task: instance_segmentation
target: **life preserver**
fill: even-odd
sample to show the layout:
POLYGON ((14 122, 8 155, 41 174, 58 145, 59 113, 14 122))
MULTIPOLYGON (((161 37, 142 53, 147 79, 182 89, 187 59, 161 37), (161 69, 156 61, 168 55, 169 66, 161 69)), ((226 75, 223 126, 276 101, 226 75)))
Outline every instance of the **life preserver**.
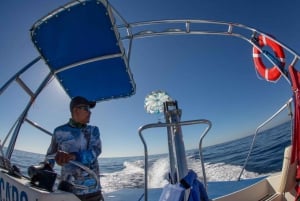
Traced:
MULTIPOLYGON (((272 68, 267 68, 264 64, 261 57, 261 53, 259 49, 254 46, 253 49, 253 58, 255 66, 259 74, 267 80, 270 81, 275 81, 280 78, 281 74, 280 70, 275 66, 271 67, 272 68)), ((282 47, 277 43, 267 37, 263 35, 259 35, 258 40, 258 44, 261 48, 265 46, 269 46, 274 52, 276 57, 280 62, 281 66, 285 66, 285 55, 282 47)))

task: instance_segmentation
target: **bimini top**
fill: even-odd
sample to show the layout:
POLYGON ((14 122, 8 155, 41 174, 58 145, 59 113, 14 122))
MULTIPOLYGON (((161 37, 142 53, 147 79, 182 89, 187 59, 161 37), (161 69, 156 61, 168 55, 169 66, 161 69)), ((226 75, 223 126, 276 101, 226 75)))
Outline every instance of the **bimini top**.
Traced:
POLYGON ((54 11, 38 21, 33 26, 31 30, 31 37, 35 46, 50 69, 57 78, 60 83, 70 97, 80 95, 94 101, 98 101, 130 96, 135 93, 135 84, 132 77, 124 47, 122 46, 111 8, 106 1, 101 1, 91 0, 82 2, 77 1, 68 4, 54 11))

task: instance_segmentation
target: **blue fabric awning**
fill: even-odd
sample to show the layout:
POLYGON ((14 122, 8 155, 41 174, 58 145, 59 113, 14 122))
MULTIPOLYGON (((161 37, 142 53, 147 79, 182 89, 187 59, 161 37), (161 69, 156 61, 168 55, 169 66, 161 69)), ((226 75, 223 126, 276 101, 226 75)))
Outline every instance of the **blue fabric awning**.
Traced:
POLYGON ((99 101, 129 96, 135 93, 135 84, 133 80, 124 48, 119 38, 119 34, 115 24, 113 14, 109 6, 101 1, 93 0, 82 2, 76 1, 61 7, 35 23, 31 30, 32 41, 50 69, 55 75, 62 86, 70 97, 80 95, 94 101, 99 101))

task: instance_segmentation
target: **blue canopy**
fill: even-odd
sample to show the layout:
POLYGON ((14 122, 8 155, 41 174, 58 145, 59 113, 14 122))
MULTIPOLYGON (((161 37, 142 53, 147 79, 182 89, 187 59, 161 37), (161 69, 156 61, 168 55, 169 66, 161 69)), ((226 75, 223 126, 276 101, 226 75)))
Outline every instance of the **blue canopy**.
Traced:
POLYGON ((135 86, 129 66, 124 47, 122 45, 112 12, 109 5, 100 1, 92 0, 83 2, 76 1, 68 4, 58 9, 36 22, 31 29, 31 37, 34 44, 41 55, 66 92, 71 98, 78 95, 83 96, 90 100, 97 101, 130 96, 135 93, 135 86))

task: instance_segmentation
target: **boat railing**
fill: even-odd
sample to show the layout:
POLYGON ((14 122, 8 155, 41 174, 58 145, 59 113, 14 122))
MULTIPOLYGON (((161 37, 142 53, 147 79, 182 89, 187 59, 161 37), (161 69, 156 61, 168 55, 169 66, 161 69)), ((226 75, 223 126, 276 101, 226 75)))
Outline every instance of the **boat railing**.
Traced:
POLYGON ((36 58, 35 59, 25 66, 18 72, 7 81, 0 89, 0 95, 2 95, 2 94, 8 87, 11 83, 15 81, 21 85, 22 89, 24 85, 22 85, 19 83, 22 83, 17 81, 20 81, 21 81, 20 76, 30 68, 42 58, 40 56, 36 58))
POLYGON ((35 122, 34 122, 27 118, 25 118, 25 121, 34 127, 43 132, 46 134, 50 135, 48 136, 53 136, 53 133, 47 130, 35 122))
POLYGON ((258 44, 257 39, 259 35, 264 35, 264 36, 280 45, 286 52, 290 53, 291 57, 291 61, 287 62, 287 66, 296 66, 297 62, 300 60, 300 56, 294 50, 290 48, 286 45, 268 34, 261 31, 245 25, 236 23, 219 21, 208 20, 190 19, 172 19, 160 20, 146 21, 129 23, 124 20, 125 19, 120 17, 122 24, 117 26, 119 30, 121 40, 129 40, 128 51, 128 57, 130 60, 130 55, 133 44, 133 40, 141 38, 156 37, 160 36, 189 35, 203 35, 224 36, 235 37, 243 40, 247 42, 252 46, 258 49, 262 56, 266 58, 269 62, 276 66, 288 83, 290 83, 289 79, 286 75, 285 69, 281 69, 273 58, 271 53, 263 50, 261 46, 258 44))
POLYGON ((293 99, 291 98, 287 101, 288 102, 281 107, 281 108, 265 121, 261 124, 258 126, 252 139, 252 144, 251 142, 250 148, 244 163, 241 171, 239 175, 237 180, 240 180, 243 173, 246 167, 250 157, 253 150, 256 138, 260 130, 269 123, 277 116, 286 109, 288 110, 288 114, 292 120, 293 116, 292 103, 293 99))
POLYGON ((268 51, 264 51, 257 41, 259 35, 262 35, 281 46, 284 50, 290 54, 291 61, 286 63, 287 66, 293 66, 295 67, 300 58, 299 54, 282 42, 276 39, 270 35, 252 27, 237 23, 213 20, 193 19, 166 19, 132 22, 128 22, 113 6, 108 3, 112 10, 116 19, 116 25, 122 41, 128 41, 127 54, 128 60, 130 60, 132 46, 135 39, 163 36, 186 35, 203 35, 222 36, 235 37, 244 40, 259 51, 263 57, 267 59, 271 63, 281 72, 286 81, 290 84, 290 81, 286 74, 286 70, 281 68, 268 51))
POLYGON ((1 143, 1 153, 5 158, 10 159, 15 146, 16 141, 22 125, 25 121, 42 131, 52 136, 51 132, 48 131, 40 126, 36 123, 32 121, 27 118, 27 114, 35 100, 44 88, 49 82, 53 77, 53 74, 50 72, 47 74, 35 91, 32 91, 28 85, 22 80, 21 75, 22 75, 37 63, 41 58, 42 57, 37 57, 19 71, 8 80, 0 89, 0 95, 13 83, 15 82, 28 94, 30 98, 25 108, 10 129, 5 138, 1 143), (8 144, 6 152, 4 154, 3 148, 9 138, 10 138, 9 144, 8 144))
POLYGON ((202 146, 202 142, 204 138, 210 129, 212 125, 210 121, 205 119, 200 119, 198 120, 194 120, 184 121, 173 123, 161 123, 161 122, 150 124, 144 125, 139 128, 138 131, 140 137, 144 147, 144 191, 145 201, 147 201, 148 197, 148 165, 148 149, 147 144, 142 133, 144 130, 152 128, 173 127, 190 125, 199 124, 207 124, 206 128, 201 135, 199 143, 199 148, 201 167, 202 167, 203 181, 205 185, 206 188, 207 186, 206 175, 205 170, 203 156, 202 146))

